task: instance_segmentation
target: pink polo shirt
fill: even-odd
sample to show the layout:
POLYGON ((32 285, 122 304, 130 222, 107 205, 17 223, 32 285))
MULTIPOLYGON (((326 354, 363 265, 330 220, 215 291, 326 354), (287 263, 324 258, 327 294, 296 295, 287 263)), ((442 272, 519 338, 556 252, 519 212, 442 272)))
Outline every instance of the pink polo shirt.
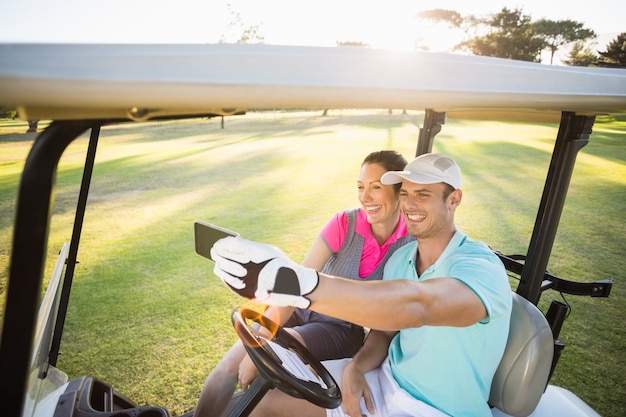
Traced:
MULTIPOLYGON (((367 220, 367 216, 364 209, 360 208, 356 218, 355 232, 364 237, 364 243, 359 270, 359 277, 363 278, 369 276, 379 265, 384 258, 390 245, 399 239, 407 235, 407 229, 402 215, 394 232, 384 244, 380 246, 371 232, 371 227, 367 220)), ((320 234, 332 252, 337 253, 342 246, 345 240, 348 229, 348 219, 345 212, 341 212, 334 215, 324 227, 320 234)))

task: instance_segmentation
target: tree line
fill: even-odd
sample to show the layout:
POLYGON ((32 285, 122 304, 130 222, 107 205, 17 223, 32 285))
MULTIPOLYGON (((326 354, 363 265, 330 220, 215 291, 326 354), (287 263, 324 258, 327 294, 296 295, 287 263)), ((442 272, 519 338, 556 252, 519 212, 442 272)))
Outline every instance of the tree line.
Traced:
POLYGON ((592 30, 584 27, 583 23, 570 20, 557 20, 541 19, 534 21, 520 9, 511 9, 504 7, 500 12, 483 16, 468 15, 464 16, 454 10, 434 9, 417 13, 417 18, 447 25, 448 27, 461 30, 464 35, 464 40, 454 46, 454 50, 466 52, 477 55, 496 57, 535 62, 540 62, 542 53, 547 50, 550 54, 551 65, 558 50, 568 49, 568 58, 561 61, 565 64, 575 66, 589 66, 619 68, 626 68, 626 32, 620 34, 606 46, 606 50, 594 53, 588 45, 589 41, 596 39, 598 35, 592 30))

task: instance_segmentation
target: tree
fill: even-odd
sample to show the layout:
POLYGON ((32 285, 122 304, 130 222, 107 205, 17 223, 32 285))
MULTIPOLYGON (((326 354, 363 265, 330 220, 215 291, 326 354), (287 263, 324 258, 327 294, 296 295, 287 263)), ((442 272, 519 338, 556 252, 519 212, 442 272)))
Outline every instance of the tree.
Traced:
POLYGON ((616 68, 626 68, 626 32, 623 32, 608 44, 606 51, 602 52, 599 51, 600 57, 594 66, 616 68))
POLYGON ((336 41, 337 46, 350 46, 365 47, 369 47, 369 44, 359 41, 336 41))
POLYGON ((476 24, 483 26, 487 33, 467 40, 457 45, 456 49, 466 50, 478 55, 497 57, 536 62, 540 61, 540 54, 545 42, 536 35, 532 25, 530 16, 523 14, 521 9, 511 10, 505 7, 501 11, 483 18, 475 19, 476 24))
POLYGON ((221 35, 219 43, 225 43, 232 42, 236 43, 263 42, 265 37, 261 33, 260 24, 257 24, 246 27, 244 24, 240 13, 234 11, 229 3, 228 8, 232 18, 227 27, 227 32, 221 35))
POLYGON ((468 23, 469 17, 465 18, 462 15, 455 11, 444 9, 433 9, 423 11, 416 13, 415 17, 419 23, 416 28, 417 30, 417 36, 414 40, 414 48, 418 50, 428 51, 432 48, 429 40, 433 40, 439 44, 448 40, 457 38, 460 36, 467 38, 468 23), (435 37, 435 34, 445 33, 445 35, 435 37))
POLYGON ((568 55, 568 59, 563 60, 563 63, 570 66, 576 66, 587 67, 597 63, 598 57, 590 48, 586 46, 584 42, 580 41, 574 43, 568 55))
POLYGON ((14 119, 16 118, 17 110, 15 107, 8 106, 4 106, 0 105, 0 118, 10 118, 14 119))
POLYGON ((421 19, 430 20, 434 22, 442 22, 448 24, 453 27, 458 27, 460 28, 465 20, 458 12, 444 9, 434 9, 422 11, 417 13, 416 18, 421 19))
POLYGON ((451 28, 461 29, 465 34, 465 40, 453 48, 457 50, 464 50, 477 55, 481 55, 537 62, 541 60, 541 52, 547 48, 551 51, 551 64, 556 53, 561 48, 580 41, 586 41, 597 36, 592 30, 584 28, 582 23, 569 20, 554 21, 543 19, 533 22, 530 16, 523 13, 521 9, 512 10, 505 7, 499 12, 481 17, 472 15, 462 16, 457 12, 443 9, 436 9, 424 11, 417 14, 418 18, 446 24, 451 28))
POLYGON ((582 23, 569 20, 562 20, 556 21, 545 19, 541 19, 532 23, 532 27, 537 37, 541 38, 544 43, 544 48, 550 49, 550 64, 553 64, 554 55, 560 48, 571 44, 578 41, 583 42, 591 38, 596 38, 596 33, 592 30, 584 28, 582 23))

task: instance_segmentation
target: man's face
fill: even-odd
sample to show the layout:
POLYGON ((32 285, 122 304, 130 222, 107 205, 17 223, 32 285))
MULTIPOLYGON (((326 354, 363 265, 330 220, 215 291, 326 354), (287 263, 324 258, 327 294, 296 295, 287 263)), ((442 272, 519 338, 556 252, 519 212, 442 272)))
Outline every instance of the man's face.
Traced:
POLYGON ((400 207, 405 219, 409 234, 419 239, 426 239, 438 236, 442 231, 447 233, 454 228, 454 211, 460 200, 460 190, 456 190, 444 199, 444 195, 446 188, 445 183, 427 184, 416 184, 404 179, 400 193, 400 207))

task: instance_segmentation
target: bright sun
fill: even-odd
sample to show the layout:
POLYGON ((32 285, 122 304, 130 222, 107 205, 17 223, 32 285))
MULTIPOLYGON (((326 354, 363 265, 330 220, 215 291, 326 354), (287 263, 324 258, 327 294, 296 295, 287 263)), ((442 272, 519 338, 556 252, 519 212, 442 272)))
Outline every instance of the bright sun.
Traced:
MULTIPOLYGON (((332 9, 323 7, 315 8, 304 8, 291 4, 286 7, 285 13, 289 15, 289 19, 281 19, 277 16, 270 16, 261 21, 261 32, 265 35, 265 43, 280 44, 323 46, 336 46, 338 42, 359 42, 374 48, 397 50, 427 50, 437 52, 449 50, 454 45, 460 41, 459 33, 442 24, 438 24, 418 19, 412 7, 391 7, 383 2, 381 6, 369 6, 355 9, 354 2, 337 2, 332 9)), ((248 9, 244 20, 250 23, 250 18, 258 14, 248 9)))

